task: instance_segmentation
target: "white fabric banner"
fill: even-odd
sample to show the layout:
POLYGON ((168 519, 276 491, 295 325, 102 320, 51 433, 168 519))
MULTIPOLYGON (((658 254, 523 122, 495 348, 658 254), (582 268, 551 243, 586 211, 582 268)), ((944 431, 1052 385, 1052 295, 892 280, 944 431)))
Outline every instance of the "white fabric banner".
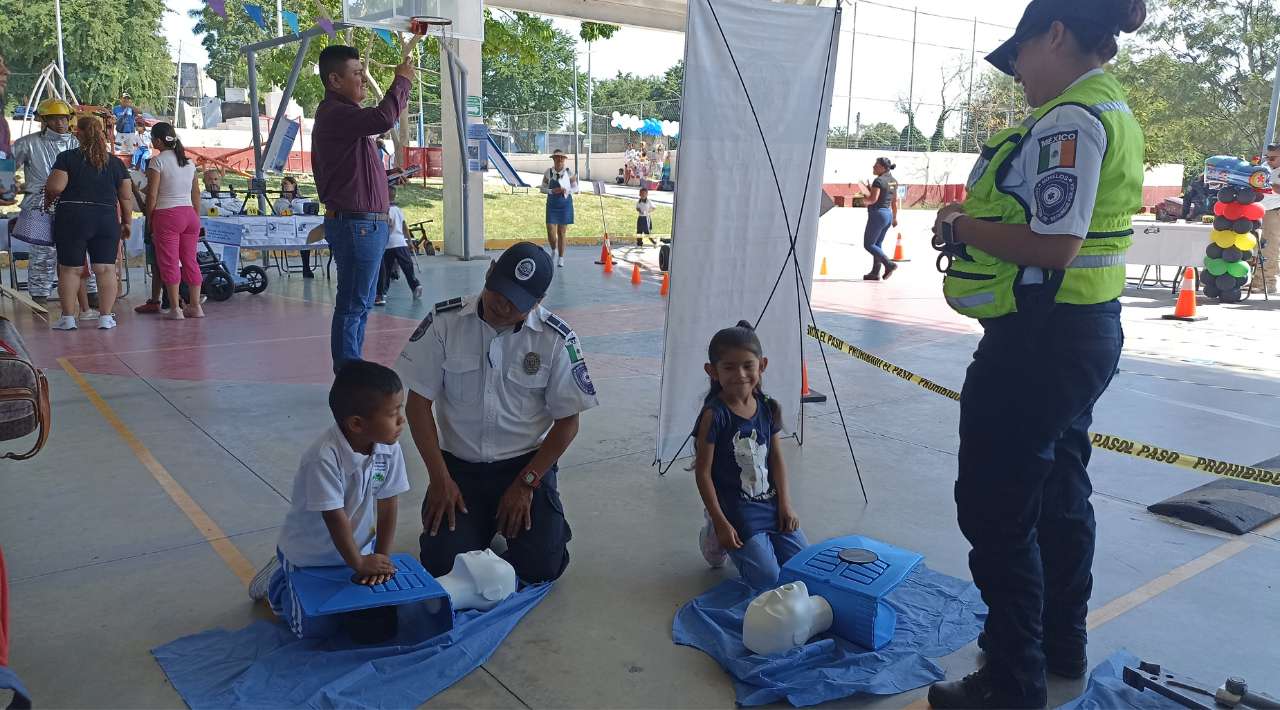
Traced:
MULTIPOLYGON (((769 302, 758 330, 769 365, 761 387, 782 406, 785 429, 795 431, 799 424, 802 322, 808 319, 794 265, 788 258, 791 234, 797 234, 796 259, 807 288, 811 285, 840 15, 838 9, 783 4, 762 0, 689 0, 687 20, 681 134, 674 221, 670 296, 667 313, 656 458, 664 463, 673 460, 690 433, 710 384, 703 368, 713 333, 744 319, 754 323, 769 302), (782 277, 770 302, 770 293, 781 271, 782 277)), ((691 445, 679 455, 692 455, 691 445)))

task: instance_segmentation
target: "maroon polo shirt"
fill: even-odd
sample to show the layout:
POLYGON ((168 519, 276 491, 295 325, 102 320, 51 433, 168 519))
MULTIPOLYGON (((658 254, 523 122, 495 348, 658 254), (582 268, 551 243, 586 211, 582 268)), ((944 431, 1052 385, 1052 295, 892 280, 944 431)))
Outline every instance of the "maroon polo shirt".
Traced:
POLYGON ((317 108, 312 135, 312 166, 320 202, 330 211, 387 213, 389 204, 386 172, 376 147, 376 138, 392 129, 406 106, 411 86, 407 79, 396 76, 382 99, 375 107, 363 108, 327 88, 325 97, 317 108))

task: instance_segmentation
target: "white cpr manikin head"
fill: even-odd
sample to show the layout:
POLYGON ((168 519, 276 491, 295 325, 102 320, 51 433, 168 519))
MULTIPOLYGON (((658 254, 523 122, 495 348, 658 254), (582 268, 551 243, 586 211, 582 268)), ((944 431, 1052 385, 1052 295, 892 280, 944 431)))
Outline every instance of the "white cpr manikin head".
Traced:
POLYGON ((473 609, 486 611, 492 608, 515 592, 517 587, 516 575, 513 567, 489 549, 458 554, 450 574, 437 580, 449 595, 454 611, 473 609))
POLYGON ((833 620, 832 609, 828 602, 820 596, 810 596, 804 582, 795 581, 764 593, 752 601, 746 612, 743 629, 743 641, 745 646, 754 653, 761 655, 777 654, 802 645, 814 636, 830 628, 833 620))

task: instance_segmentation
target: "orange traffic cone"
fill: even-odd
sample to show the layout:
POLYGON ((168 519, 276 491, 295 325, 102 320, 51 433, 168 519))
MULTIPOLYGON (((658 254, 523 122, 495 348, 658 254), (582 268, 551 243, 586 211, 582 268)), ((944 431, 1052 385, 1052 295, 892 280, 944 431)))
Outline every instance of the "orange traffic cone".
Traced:
POLYGON ((633 269, 631 277, 631 283, 634 285, 639 285, 642 283, 641 274, 640 268, 638 264, 633 265, 633 269))
POLYGON ((820 275, 824 276, 828 275, 827 258, 823 257, 820 268, 820 275))
POLYGON ((594 263, 598 264, 605 264, 611 262, 611 249, 609 235, 608 233, 604 233, 602 244, 601 256, 599 260, 594 263))
POLYGON ((670 277, 669 273, 664 273, 663 278, 660 289, 660 296, 665 297, 669 295, 670 287, 670 277))
POLYGON ((807 363, 802 361, 802 397, 806 397, 811 394, 809 385, 809 381, 807 371, 807 363))
POLYGON ((607 241, 602 247, 602 254, 603 272, 606 274, 613 274, 613 262, 607 241))
POLYGON ((1161 316, 1166 320, 1193 321, 1205 320, 1206 316, 1196 316, 1196 303, 1195 269, 1191 267, 1186 267, 1178 296, 1174 314, 1161 316))
POLYGON ((906 262, 911 261, 905 257, 903 244, 902 233, 898 231, 894 255, 891 261, 898 262, 906 262))

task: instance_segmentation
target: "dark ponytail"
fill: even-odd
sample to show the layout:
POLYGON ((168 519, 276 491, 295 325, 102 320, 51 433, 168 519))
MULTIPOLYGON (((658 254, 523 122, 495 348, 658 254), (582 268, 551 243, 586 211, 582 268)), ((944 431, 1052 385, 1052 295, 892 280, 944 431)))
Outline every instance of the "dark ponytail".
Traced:
POLYGON ((883 167, 887 170, 891 171, 897 168, 896 164, 892 162, 890 158, 886 157, 879 157, 876 161, 877 164, 883 167))
MULTIPOLYGON (((740 320, 735 326, 718 331, 712 338, 708 348, 708 361, 713 367, 730 350, 740 349, 749 351, 759 358, 763 358, 762 346, 753 325, 748 320, 740 320)), ((704 405, 710 405, 718 396, 722 389, 718 381, 712 378, 709 391, 704 400, 704 405)), ((781 410, 776 401, 757 389, 767 402, 772 416, 776 422, 781 416, 781 410)))
POLYGON ((153 142, 157 140, 161 141, 167 148, 173 150, 179 166, 184 167, 188 165, 189 161, 185 154, 185 149, 174 128, 171 124, 162 122, 153 125, 151 132, 153 142))
POLYGON ((1134 33, 1145 23, 1147 12, 1145 0, 1103 0, 1097 4, 1104 6, 1098 16, 1090 19, 1076 18, 1064 19, 1063 23, 1071 31, 1082 50, 1097 55, 1105 63, 1111 61, 1118 53, 1117 36, 1121 33, 1134 33))

